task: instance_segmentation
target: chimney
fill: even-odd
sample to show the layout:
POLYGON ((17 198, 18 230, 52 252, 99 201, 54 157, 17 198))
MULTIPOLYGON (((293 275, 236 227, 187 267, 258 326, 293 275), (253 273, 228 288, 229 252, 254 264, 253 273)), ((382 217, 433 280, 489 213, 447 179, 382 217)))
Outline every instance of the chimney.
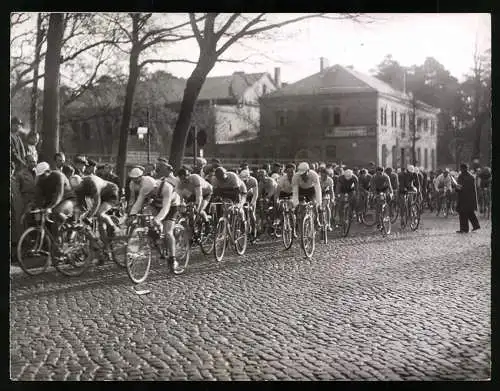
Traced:
POLYGON ((328 69, 329 65, 328 61, 325 57, 321 57, 320 60, 320 72, 323 72, 327 67, 328 69))
POLYGON ((281 69, 278 67, 276 67, 274 71, 274 81, 277 88, 281 88, 281 76, 280 78, 281 69))

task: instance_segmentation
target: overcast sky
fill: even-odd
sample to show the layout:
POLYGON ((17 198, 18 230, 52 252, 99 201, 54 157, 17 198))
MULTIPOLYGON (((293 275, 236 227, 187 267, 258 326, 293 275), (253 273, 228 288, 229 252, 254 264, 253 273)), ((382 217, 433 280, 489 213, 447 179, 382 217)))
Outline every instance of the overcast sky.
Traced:
MULTIPOLYGON (((245 43, 245 47, 236 46, 228 50, 227 57, 236 58, 244 58, 250 53, 264 53, 267 58, 255 56, 248 61, 257 61, 263 64, 249 64, 217 63, 209 76, 228 75, 238 70, 249 72, 262 72, 267 71, 273 74, 274 67, 281 67, 282 82, 294 82, 319 71, 320 57, 326 57, 330 64, 353 65, 355 69, 368 73, 372 69, 388 54, 405 66, 416 64, 422 64, 426 57, 434 57, 448 69, 452 75, 462 80, 464 75, 472 67, 474 47, 477 38, 479 51, 491 48, 491 27, 489 14, 372 14, 380 20, 370 24, 359 24, 348 21, 313 20, 305 21, 286 27, 286 38, 263 42, 255 41, 245 43)), ((154 69, 164 69, 180 77, 188 77, 193 68, 192 65, 178 64, 157 65, 154 69)), ((196 42, 190 42, 168 51, 169 57, 178 53, 180 57, 188 55, 193 59, 197 57, 198 51, 196 42)))

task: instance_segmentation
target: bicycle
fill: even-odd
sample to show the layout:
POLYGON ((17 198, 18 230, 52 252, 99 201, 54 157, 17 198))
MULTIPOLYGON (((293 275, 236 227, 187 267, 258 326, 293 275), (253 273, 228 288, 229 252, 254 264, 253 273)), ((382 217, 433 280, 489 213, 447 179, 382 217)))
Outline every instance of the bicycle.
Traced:
POLYGON ((92 252, 90 248, 91 235, 88 229, 82 224, 68 221, 58 226, 49 217, 46 209, 36 209, 29 212, 32 216, 36 225, 26 229, 21 236, 17 246, 17 256, 21 269, 30 276, 38 275, 46 271, 51 263, 61 273, 66 276, 77 276, 82 274, 90 265, 92 258, 92 252))
POLYGON ((274 215, 274 207, 267 198, 261 198, 257 201, 256 212, 256 220, 257 236, 260 236, 266 233, 271 237, 275 234, 274 215))
POLYGON ((319 216, 320 224, 319 229, 321 236, 322 240, 326 245, 328 242, 328 235, 329 225, 331 218, 331 213, 329 205, 330 205, 330 194, 324 194, 322 198, 322 205, 321 212, 319 216))
POLYGON ((395 224, 399 216, 399 205, 397 201, 397 196, 394 196, 394 197, 390 199, 388 203, 390 214, 390 220, 391 224, 395 224))
POLYGON ((368 190, 363 190, 360 194, 360 202, 361 206, 360 215, 360 219, 361 223, 368 227, 372 227, 376 223, 374 206, 375 207, 374 199, 372 193, 367 191, 368 190))
POLYGON ((181 217, 177 222, 179 224, 184 224, 187 228, 187 233, 190 239, 191 245, 199 245, 201 250, 204 255, 210 254, 214 242, 212 236, 212 228, 213 224, 210 223, 211 216, 209 216, 209 221, 205 222, 197 212, 194 203, 188 203, 180 213, 181 217))
MULTIPOLYGON (((136 214, 129 227, 129 232, 126 250, 127 258, 126 267, 128 276, 135 285, 143 282, 148 278, 152 260, 152 248, 156 249, 160 255, 161 258, 165 258, 166 250, 164 243, 165 237, 160 228, 154 224, 152 210, 146 207, 144 213, 136 214)), ((174 224, 174 236, 177 259, 182 266, 179 269, 171 270, 175 274, 181 274, 186 271, 190 257, 190 242, 186 233, 187 228, 183 222, 174 224)))
POLYGON ((310 201, 305 202, 305 199, 301 199, 297 208, 297 219, 300 232, 301 240, 301 247, 303 250, 306 258, 310 259, 314 253, 315 247, 315 239, 316 231, 315 233, 314 213, 315 205, 310 201))
POLYGON ((376 204, 378 220, 379 229, 384 237, 391 233, 391 221, 392 217, 390 213, 390 207, 386 200, 386 194, 383 192, 379 192, 376 196, 376 204))
POLYGON ((286 251, 292 246, 294 237, 294 232, 296 224, 296 219, 290 199, 279 199, 278 210, 281 211, 281 217, 280 221, 282 233, 282 240, 286 251))
POLYGON ((410 229, 415 232, 418 229, 420 221, 420 216, 419 209, 414 199, 416 192, 406 192, 401 194, 400 203, 400 214, 401 228, 405 229, 409 221, 410 229))
MULTIPOLYGON (((339 195, 339 208, 340 226, 341 232, 343 237, 347 237, 350 229, 353 216, 352 206, 351 205, 349 193, 344 193, 341 195, 339 195)), ((364 217, 361 218, 364 219, 364 217)))
POLYGON ((439 216, 440 213, 443 205, 443 201, 445 203, 445 207, 443 211, 443 217, 447 218, 448 216, 451 212, 451 194, 450 190, 446 189, 441 189, 439 190, 438 199, 437 212, 436 216, 439 216))
POLYGON ((218 220, 215 236, 214 251, 215 258, 220 263, 223 259, 228 242, 232 243, 238 255, 242 255, 245 253, 247 246, 247 224, 246 220, 242 219, 238 205, 229 200, 223 200, 219 203, 213 203, 222 205, 223 214, 218 220))

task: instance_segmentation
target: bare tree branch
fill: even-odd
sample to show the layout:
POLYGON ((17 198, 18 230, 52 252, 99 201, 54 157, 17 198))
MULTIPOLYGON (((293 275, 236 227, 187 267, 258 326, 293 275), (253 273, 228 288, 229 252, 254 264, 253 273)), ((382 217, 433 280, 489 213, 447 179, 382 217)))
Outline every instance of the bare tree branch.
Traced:
POLYGON ((240 31, 227 40, 219 50, 217 50, 216 54, 217 58, 219 56, 236 41, 245 35, 246 35, 250 28, 256 24, 260 22, 265 13, 261 13, 256 17, 248 22, 240 31))
POLYGON ((233 23, 237 18, 241 16, 241 14, 240 13, 236 13, 232 15, 231 16, 228 20, 219 31, 215 35, 217 40, 221 39, 220 38, 227 30, 233 23))
POLYGON ((170 63, 182 63, 197 64, 197 61, 194 61, 186 59, 174 59, 170 60, 160 59, 149 59, 142 61, 139 65, 140 69, 141 68, 148 64, 159 63, 167 64, 170 63))
POLYGON ((201 35, 199 28, 198 30, 197 21, 196 22, 195 17, 194 13, 189 13, 189 17, 191 26, 195 36, 199 44, 201 45, 203 38, 201 35))

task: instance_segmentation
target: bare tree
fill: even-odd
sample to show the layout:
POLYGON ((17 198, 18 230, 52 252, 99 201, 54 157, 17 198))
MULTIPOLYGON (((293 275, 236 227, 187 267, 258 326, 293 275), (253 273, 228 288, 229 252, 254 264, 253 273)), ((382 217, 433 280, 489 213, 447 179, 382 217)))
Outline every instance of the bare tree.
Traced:
POLYGON ((232 14, 206 13, 201 21, 196 19, 196 14, 190 13, 190 24, 200 50, 196 66, 187 81, 178 119, 173 136, 170 157, 170 163, 176 168, 180 167, 184 154, 186 141, 193 111, 199 94, 207 76, 217 62, 225 61, 236 62, 240 61, 221 57, 235 43, 248 38, 259 38, 273 30, 311 18, 346 19, 358 20, 359 15, 348 14, 337 16, 331 16, 324 14, 309 14, 287 18, 282 21, 270 22, 266 13, 254 15, 232 14))
POLYGON ((169 44, 185 40, 193 37, 193 34, 185 34, 181 31, 183 27, 189 26, 189 21, 178 23, 172 23, 167 27, 158 27, 153 18, 153 14, 149 13, 129 13, 124 19, 123 14, 115 15, 109 20, 116 25, 126 39, 128 48, 124 50, 121 45, 117 45, 128 54, 129 69, 121 121, 117 163, 117 175, 119 176, 122 187, 125 182, 125 169, 127 153, 129 128, 134 100, 134 96, 137 84, 142 68, 148 64, 157 63, 184 62, 189 62, 188 60, 178 59, 167 60, 169 59, 151 58, 141 59, 154 50, 154 47, 161 44, 169 44))
POLYGON ((37 18, 36 39, 35 46, 35 55, 33 65, 33 82, 31 98, 30 111, 30 130, 37 132, 38 106, 38 100, 39 92, 38 87, 40 60, 43 40, 45 36, 45 31, 42 25, 43 21, 43 17, 41 13, 37 13, 37 18))
POLYGON ((45 60, 44 93, 43 117, 42 130, 44 138, 42 145, 42 154, 46 160, 52 159, 54 155, 59 149, 59 84, 60 68, 61 50, 63 42, 64 26, 64 14, 60 13, 51 13, 49 19, 49 26, 47 36, 47 54, 45 60))

